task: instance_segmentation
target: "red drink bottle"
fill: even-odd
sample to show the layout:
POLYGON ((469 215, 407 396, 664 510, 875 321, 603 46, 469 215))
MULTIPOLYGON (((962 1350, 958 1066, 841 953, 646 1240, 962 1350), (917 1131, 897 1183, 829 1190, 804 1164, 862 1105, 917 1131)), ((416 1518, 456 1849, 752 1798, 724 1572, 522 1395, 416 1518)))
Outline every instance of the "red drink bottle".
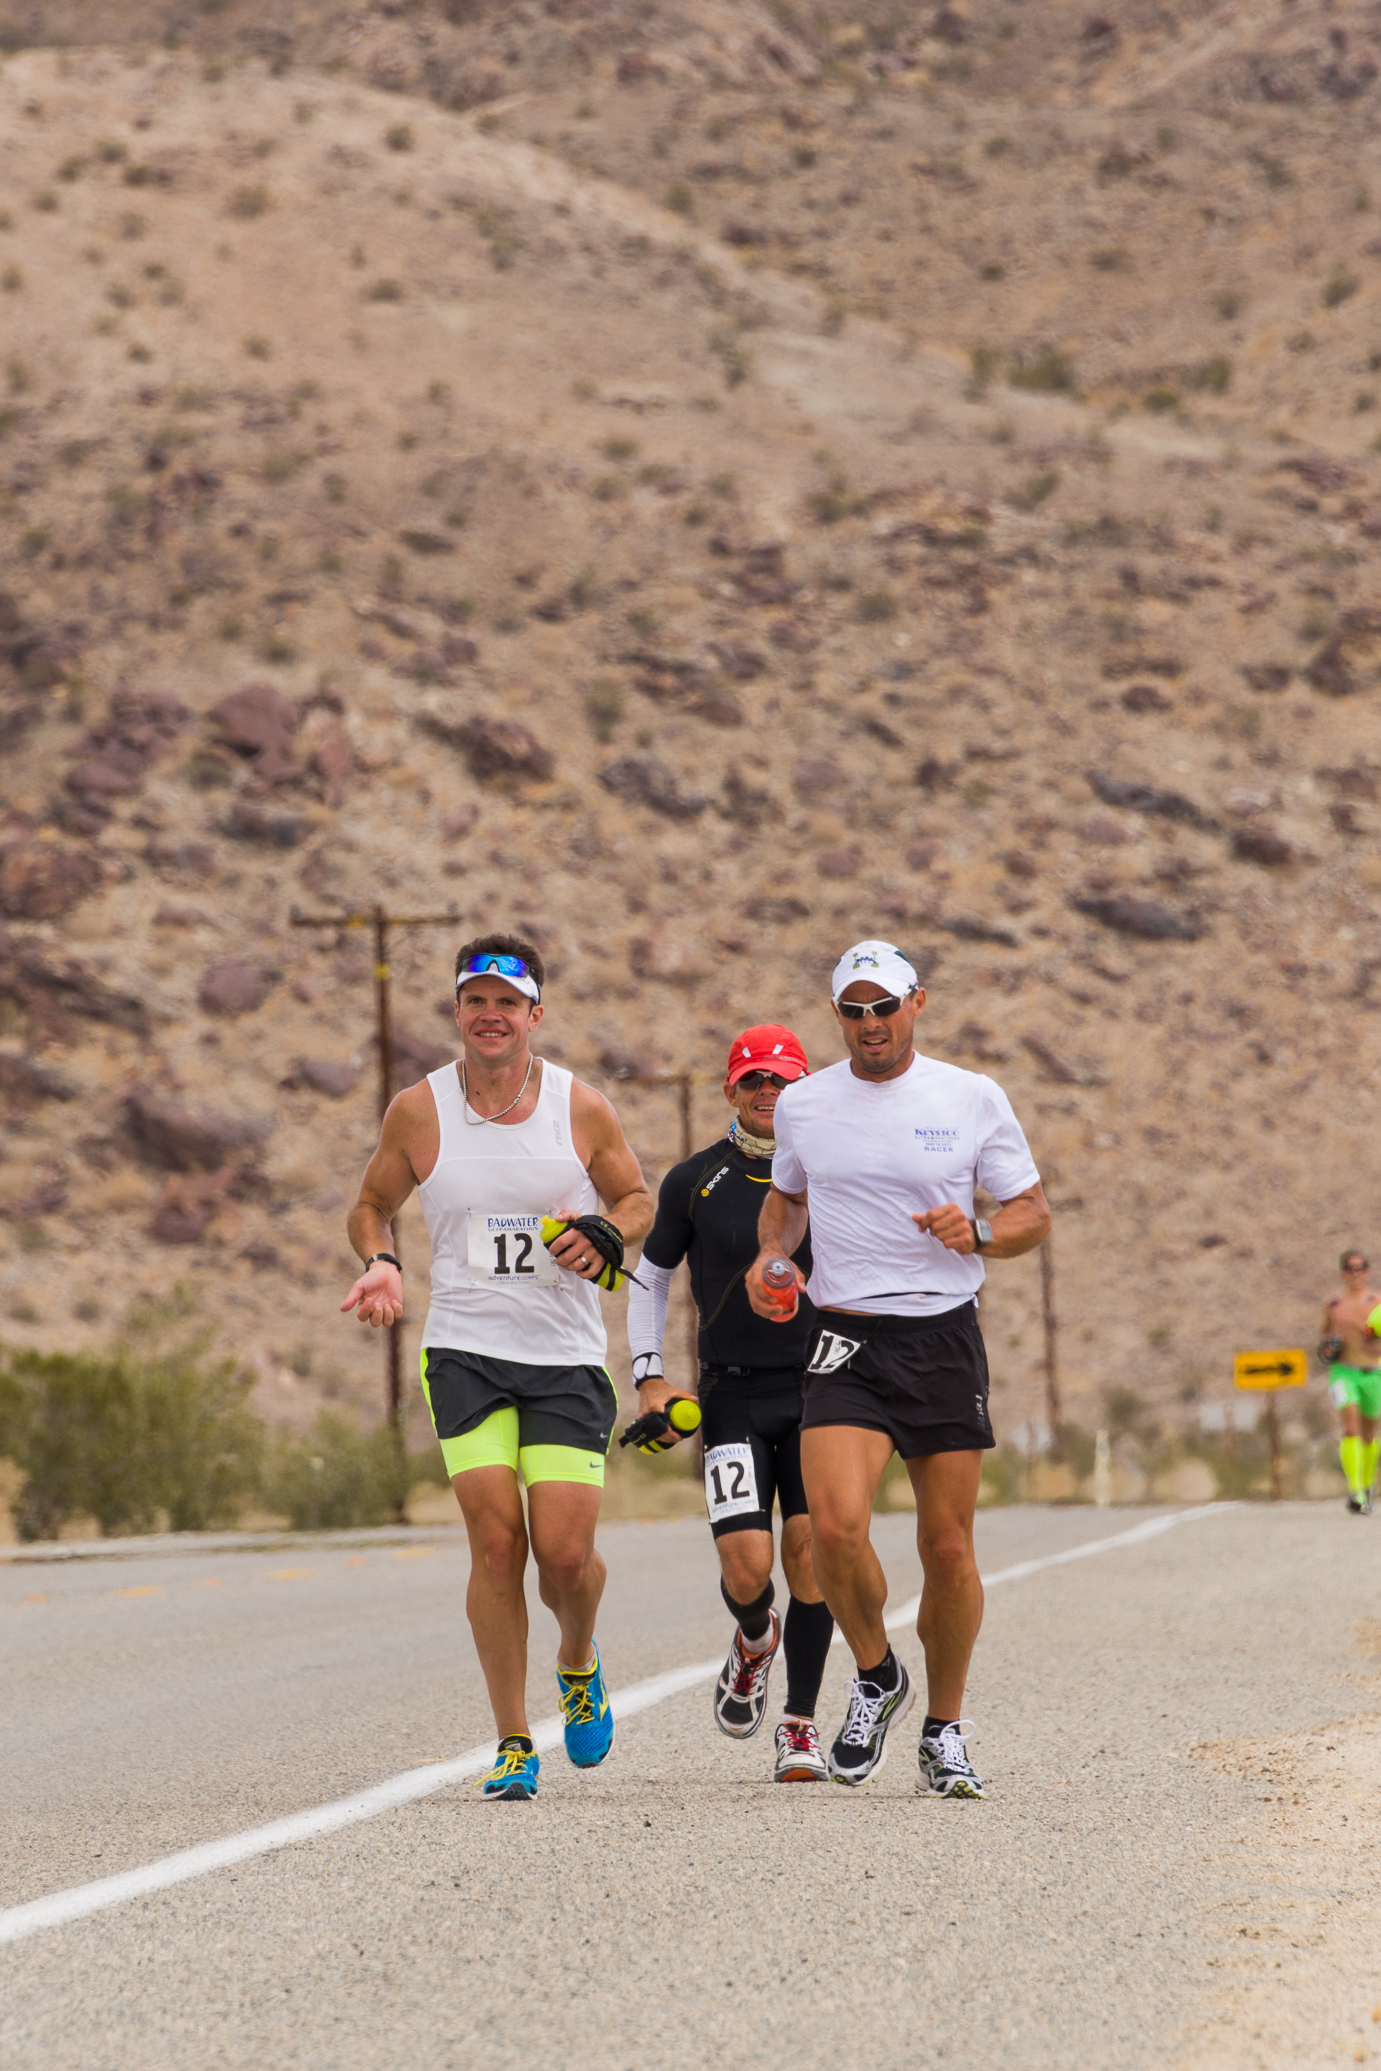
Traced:
POLYGON ((795 1267, 786 1259, 778 1258, 769 1261, 763 1268, 762 1281, 772 1305, 782 1320, 787 1320, 796 1314, 798 1303, 795 1267))

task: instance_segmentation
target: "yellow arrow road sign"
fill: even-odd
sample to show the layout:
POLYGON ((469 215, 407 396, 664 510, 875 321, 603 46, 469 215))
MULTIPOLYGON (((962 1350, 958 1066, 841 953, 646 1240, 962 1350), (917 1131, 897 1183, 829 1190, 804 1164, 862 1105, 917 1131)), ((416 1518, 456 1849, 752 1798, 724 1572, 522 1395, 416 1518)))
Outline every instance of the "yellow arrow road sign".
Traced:
POLYGON ((1267 1390, 1304 1385, 1308 1378, 1308 1359, 1304 1349, 1293 1349, 1240 1352, 1234 1358, 1234 1383, 1237 1388, 1249 1390, 1267 1390))

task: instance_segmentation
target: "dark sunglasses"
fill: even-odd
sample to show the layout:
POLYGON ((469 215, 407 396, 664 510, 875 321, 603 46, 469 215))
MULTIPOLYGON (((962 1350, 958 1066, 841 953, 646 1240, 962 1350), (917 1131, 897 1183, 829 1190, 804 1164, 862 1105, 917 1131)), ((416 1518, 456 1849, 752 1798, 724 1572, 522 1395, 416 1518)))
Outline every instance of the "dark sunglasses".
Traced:
POLYGON ((1357 1263, 1349 1263, 1343 1267, 1343 1271, 1349 1273, 1365 1272, 1370 1270, 1369 1265, 1365 1260, 1357 1263))
POLYGON ((734 1090, 758 1091, 765 1085, 770 1085, 781 1092, 791 1081, 776 1074, 762 1070, 754 1070, 744 1074, 734 1082, 734 1090))
POLYGON ((862 1021, 869 1013, 881 1020, 890 1018, 896 1014, 903 1003, 903 999, 893 996, 887 996, 878 1000, 861 1003, 840 1000, 835 1003, 842 1017, 849 1020, 862 1021))

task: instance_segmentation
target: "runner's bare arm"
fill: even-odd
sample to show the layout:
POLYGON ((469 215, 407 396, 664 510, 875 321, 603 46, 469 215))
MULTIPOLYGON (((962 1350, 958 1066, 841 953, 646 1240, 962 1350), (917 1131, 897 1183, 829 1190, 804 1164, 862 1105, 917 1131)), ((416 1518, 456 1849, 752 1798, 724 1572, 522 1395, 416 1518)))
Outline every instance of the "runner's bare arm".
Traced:
MULTIPOLYGON (((625 1137, 616 1112, 604 1096, 576 1079, 572 1084, 571 1113, 577 1155, 581 1158, 601 1199, 607 1219, 617 1226, 629 1247, 636 1244, 651 1230, 656 1208, 637 1159, 625 1137)), ((584 1278, 596 1280, 606 1262, 579 1231, 571 1229, 555 1240, 549 1249, 558 1264, 584 1278), (579 1262, 588 1257, 588 1266, 579 1262)))
MULTIPOLYGON (((353 1248, 362 1260, 377 1252, 393 1250, 392 1219, 418 1183, 410 1154, 418 1121, 424 1119, 421 1103, 432 1098, 425 1083, 399 1094, 386 1111, 378 1146, 365 1172, 358 1198, 347 1219, 347 1232, 353 1248)), ((342 1313, 356 1307, 359 1320, 377 1328, 401 1320, 403 1312, 403 1281, 398 1269, 380 1260, 360 1276, 341 1305, 342 1313)))
MULTIPOLYGON (((780 1257, 792 1260, 806 1233, 808 1222, 808 1193, 789 1194, 772 1185, 759 1216, 758 1234, 760 1251, 745 1279, 745 1289, 754 1312, 770 1321, 784 1322, 780 1309, 768 1300, 762 1285, 761 1269, 770 1258, 780 1257)), ((807 1281, 796 1266, 798 1292, 804 1289, 807 1281)))
MULTIPOLYGON (((1050 1233, 1053 1219, 1040 1182, 1003 1204, 991 1220, 992 1242, 984 1247, 983 1258, 1014 1258, 1038 1247, 1050 1233)), ((962 1256, 977 1249, 971 1219, 957 1204, 948 1203, 911 1217, 921 1232, 932 1236, 946 1248, 962 1256)))

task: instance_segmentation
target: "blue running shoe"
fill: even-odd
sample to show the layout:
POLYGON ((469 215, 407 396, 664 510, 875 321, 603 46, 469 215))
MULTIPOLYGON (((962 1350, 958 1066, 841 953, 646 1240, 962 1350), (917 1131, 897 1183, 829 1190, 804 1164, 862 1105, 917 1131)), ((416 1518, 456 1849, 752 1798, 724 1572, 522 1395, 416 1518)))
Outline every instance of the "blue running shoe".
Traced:
POLYGON ((576 1674, 558 1666, 557 1673, 566 1752, 573 1764, 582 1768, 598 1766, 607 1757, 613 1742, 614 1722, 599 1655, 596 1647, 593 1668, 576 1674))
POLYGON ((526 1801, 535 1798, 538 1792, 539 1758, 535 1751, 518 1736, 511 1736, 500 1742, 495 1766, 482 1780, 480 1787, 481 1795, 488 1799, 526 1801))

